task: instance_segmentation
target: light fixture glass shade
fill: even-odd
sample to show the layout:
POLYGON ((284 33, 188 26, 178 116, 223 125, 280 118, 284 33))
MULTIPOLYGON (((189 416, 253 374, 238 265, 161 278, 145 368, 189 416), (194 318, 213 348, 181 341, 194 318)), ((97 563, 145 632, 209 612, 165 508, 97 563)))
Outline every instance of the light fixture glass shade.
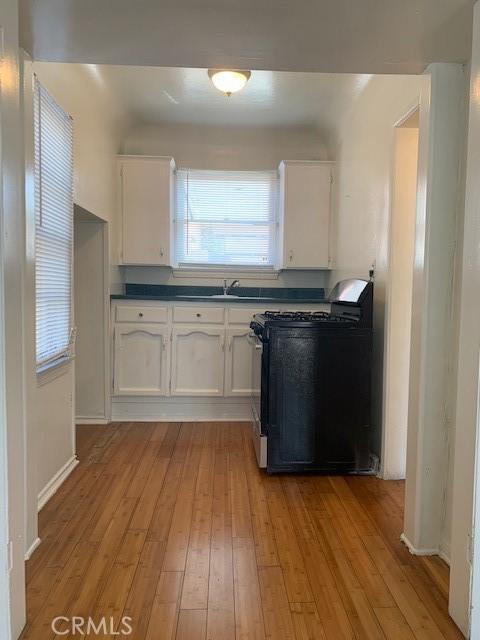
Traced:
POLYGON ((208 74, 214 85, 218 90, 229 96, 233 93, 237 92, 244 87, 250 77, 251 73, 250 71, 240 70, 219 70, 209 69, 208 74))

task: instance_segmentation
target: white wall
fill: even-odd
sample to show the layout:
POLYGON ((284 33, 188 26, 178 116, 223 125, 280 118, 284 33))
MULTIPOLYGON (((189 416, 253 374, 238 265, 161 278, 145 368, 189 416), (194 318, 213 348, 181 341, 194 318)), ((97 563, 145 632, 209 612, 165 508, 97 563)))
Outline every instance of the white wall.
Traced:
MULTIPOLYGON (((382 412, 384 324, 388 260, 389 220, 391 201, 390 189, 394 151, 394 126, 420 98, 421 78, 412 76, 378 76, 372 78, 357 101, 355 109, 345 121, 340 138, 336 156, 337 166, 334 186, 335 198, 334 223, 334 268, 331 275, 331 284, 344 277, 367 277, 370 267, 375 264, 374 343, 374 368, 373 385, 374 425, 380 425, 382 412)), ((375 452, 380 455, 380 441, 378 437, 373 444, 375 452)))
MULTIPOLYGON (((234 275, 226 273, 214 278, 207 275, 201 277, 193 277, 175 276, 169 267, 136 267, 122 267, 123 281, 127 283, 183 285, 196 285, 219 286, 223 284, 223 275, 232 281, 234 275)), ((329 271, 313 270, 281 271, 276 279, 249 278, 241 277, 241 286, 252 287, 320 287, 329 288, 329 271)))
POLYGON ((34 62, 34 71, 41 81, 64 109, 72 116, 74 123, 74 202, 88 211, 105 220, 111 220, 115 206, 116 188, 115 166, 112 159, 118 151, 121 138, 127 125, 127 118, 118 102, 114 100, 95 72, 95 65, 34 62))
MULTIPOLYGON (((32 69, 62 107, 72 116, 74 123, 74 202, 107 222, 113 220, 116 203, 116 155, 119 151, 122 134, 127 122, 126 117, 94 73, 94 68, 87 65, 56 64, 35 62, 32 69)), ((58 370, 59 375, 40 377, 28 411, 34 417, 29 424, 30 453, 35 446, 37 464, 29 466, 27 477, 27 501, 29 505, 26 550, 34 543, 36 536, 36 507, 38 498, 61 469, 72 460, 75 452, 74 437, 74 364, 70 363, 58 370)), ((113 270, 113 278, 117 277, 117 270, 113 270)), ((102 350, 102 345, 98 345, 98 351, 102 350)), ((32 301, 35 294, 31 291, 32 301)), ((31 125, 27 133, 31 133, 31 125)))
POLYGON ((74 303, 77 332, 75 368, 75 412, 77 419, 102 420, 106 419, 110 412, 106 402, 106 396, 108 384, 106 378, 106 347, 108 343, 108 335, 106 330, 109 315, 106 309, 105 293, 108 289, 105 271, 105 254, 107 250, 105 244, 106 224, 92 216, 88 219, 79 216, 78 208, 75 206, 74 234, 74 303))
POLYGON ((416 208, 418 156, 418 128, 401 126, 396 129, 392 191, 393 197, 391 216, 389 247, 389 284, 386 319, 384 421, 381 468, 384 479, 405 479, 406 470, 409 380, 412 298, 416 208))
POLYGON ((450 310, 453 298, 453 256, 459 185, 458 180, 462 134, 462 115, 464 79, 461 67, 454 65, 432 65, 426 77, 374 77, 366 87, 344 127, 339 146, 336 191, 336 259, 332 280, 353 275, 365 276, 373 263, 376 267, 374 315, 373 420, 377 426, 382 424, 382 386, 385 314, 388 280, 389 223, 392 194, 391 182, 394 146, 394 125, 421 99, 426 127, 421 144, 421 164, 424 169, 420 200, 421 216, 417 218, 415 253, 416 284, 416 338, 420 341, 411 352, 418 364, 412 384, 420 391, 410 397, 409 434, 409 467, 406 474, 413 482, 407 482, 406 527, 415 539, 414 546, 419 549, 448 550, 449 523, 445 523, 445 511, 451 484, 448 474, 448 439, 449 389, 453 381, 450 373, 453 326, 450 310), (430 79, 434 106, 429 103, 430 79), (428 433, 422 433, 428 424, 428 433))
POLYGON ((178 125, 161 127, 143 126, 135 127, 129 131, 123 141, 122 150, 123 154, 156 155, 173 156, 178 167, 245 170, 276 169, 282 159, 328 160, 326 146, 316 130, 312 128, 281 128, 215 127, 178 125))

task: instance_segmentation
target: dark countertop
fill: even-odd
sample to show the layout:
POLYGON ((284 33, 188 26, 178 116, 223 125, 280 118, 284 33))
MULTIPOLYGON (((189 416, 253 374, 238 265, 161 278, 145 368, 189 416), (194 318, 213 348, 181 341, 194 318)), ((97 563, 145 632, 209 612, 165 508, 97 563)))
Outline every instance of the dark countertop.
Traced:
POLYGON ((126 284, 124 294, 112 294, 110 299, 127 300, 149 300, 191 302, 198 301, 216 303, 222 302, 233 303, 255 303, 259 304, 268 303, 322 304, 328 303, 328 297, 324 288, 310 288, 238 287, 234 289, 234 296, 227 298, 212 297, 223 293, 222 287, 200 286, 154 285, 126 284))

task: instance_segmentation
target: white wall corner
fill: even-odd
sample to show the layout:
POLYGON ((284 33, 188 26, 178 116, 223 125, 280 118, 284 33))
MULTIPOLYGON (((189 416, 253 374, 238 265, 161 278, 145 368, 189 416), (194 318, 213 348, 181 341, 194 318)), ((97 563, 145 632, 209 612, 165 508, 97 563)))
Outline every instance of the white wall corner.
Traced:
POLYGON ((28 561, 31 557, 36 549, 37 549, 41 542, 41 538, 37 537, 30 546, 27 550, 25 554, 25 561, 28 561))
POLYGON ((412 316, 412 352, 410 376, 405 519, 405 538, 416 550, 434 550, 438 554, 444 525, 444 498, 447 478, 444 472, 448 462, 447 436, 448 426, 444 400, 449 397, 450 354, 453 348, 453 325, 451 312, 459 184, 458 178, 463 142, 463 111, 461 107, 465 92, 465 76, 462 64, 430 64, 426 76, 428 83, 421 98, 415 262, 412 316))
POLYGON ((74 455, 64 465, 51 479, 38 495, 38 510, 39 512, 57 491, 79 463, 79 461, 76 455, 74 455))
POLYGON ((408 538, 403 532, 400 537, 401 542, 405 545, 411 554, 417 556, 433 556, 440 555, 439 549, 435 547, 436 548, 428 548, 416 547, 408 538))

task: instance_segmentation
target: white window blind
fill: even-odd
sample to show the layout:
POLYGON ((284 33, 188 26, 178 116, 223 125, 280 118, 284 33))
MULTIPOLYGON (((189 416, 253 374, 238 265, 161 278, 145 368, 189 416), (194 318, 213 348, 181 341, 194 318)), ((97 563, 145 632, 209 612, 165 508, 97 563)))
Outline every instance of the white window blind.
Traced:
POLYGON ((35 196, 36 234, 35 242, 36 316, 36 360, 39 367, 69 355, 71 338, 71 302, 73 219, 73 127, 71 119, 36 78, 34 94, 35 177, 35 196))
POLYGON ((179 266, 186 265, 244 266, 271 267, 274 263, 276 216, 275 217, 278 185, 277 173, 273 171, 225 171, 178 169, 176 176, 176 208, 174 229, 176 262, 179 266))

